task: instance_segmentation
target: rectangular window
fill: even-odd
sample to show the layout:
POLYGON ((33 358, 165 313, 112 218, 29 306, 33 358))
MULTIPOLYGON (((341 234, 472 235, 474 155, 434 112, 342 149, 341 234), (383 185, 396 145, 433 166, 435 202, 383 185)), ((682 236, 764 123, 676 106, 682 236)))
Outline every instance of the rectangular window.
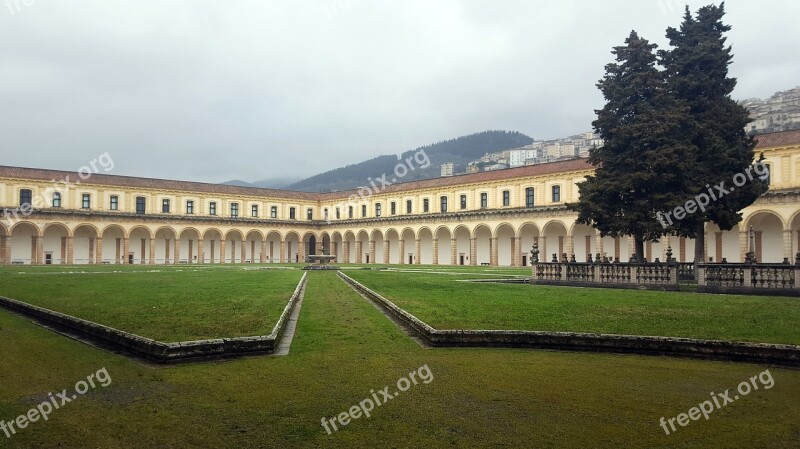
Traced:
POLYGON ((406 203, 406 212, 407 214, 411 214, 412 212, 412 200, 407 200, 406 203))
POLYGON ((341 218, 341 212, 340 207, 337 207, 336 210, 336 218, 337 220, 341 218))
POLYGON ((440 207, 441 213, 446 213, 448 208, 448 197, 443 195, 440 199, 440 207))
POLYGON ((307 209, 307 220, 313 220, 313 209, 309 209, 311 208, 307 209))
POLYGON ((328 221, 329 217, 329 212, 328 208, 326 208, 322 211, 324 211, 324 220, 327 221, 328 221))
POLYGON ((194 201, 190 200, 187 200, 186 203, 186 214, 194 214, 194 201))
POLYGON ((467 209, 467 195, 463 194, 460 197, 460 207, 463 211, 463 209, 467 209))
POLYGON ((291 220, 295 220, 296 218, 296 208, 294 207, 290 207, 289 212, 289 217, 291 220))
POLYGON ((425 213, 429 212, 429 199, 425 198, 424 200, 423 198, 423 212, 425 213))
POLYGON ((375 215, 376 217, 380 217, 382 212, 382 204, 380 203, 376 203, 375 206, 375 215))
POLYGON ((397 211, 396 204, 394 201, 390 203, 390 209, 391 215, 396 215, 397 211))
POLYGON ((85 209, 90 209, 91 205, 91 196, 92 195, 84 193, 86 194, 82 194, 82 208, 85 209))
POLYGON ((28 189, 21 189, 19 196, 19 206, 28 208, 32 207, 32 190, 28 189))
POLYGON ((276 219, 278 216, 278 210, 277 206, 271 206, 271 218, 276 219))
POLYGON ((146 212, 146 201, 145 197, 137 197, 136 200, 136 214, 139 215, 144 215, 146 212))
POLYGON ((61 193, 57 192, 54 192, 52 198, 52 207, 55 208, 60 208, 61 206, 61 193))
POLYGON ((480 199, 481 203, 481 208, 485 208, 484 209, 488 207, 488 194, 484 192, 485 193, 481 193, 480 199))
POLYGON ((558 185, 554 185, 556 186, 552 186, 552 201, 555 202, 559 202, 561 201, 560 196, 561 192, 560 191, 560 186, 558 185))
POLYGON ((354 217, 354 208, 353 206, 349 206, 348 213, 348 218, 351 219, 354 217))
POLYGON ((170 200, 168 199, 163 199, 162 202, 162 213, 170 213, 170 200))
POLYGON ((230 208, 230 216, 233 218, 238 218, 239 214, 239 204, 237 203, 231 203, 230 208))
POLYGON ((534 206, 534 189, 529 187, 530 188, 526 188, 526 207, 529 208, 533 208, 534 206))
POLYGON ((210 202, 209 207, 209 214, 213 216, 217 215, 217 203, 215 202, 210 202))
POLYGON ((113 211, 115 211, 119 209, 119 199, 117 195, 111 195, 110 198, 110 202, 109 209, 113 211))
POLYGON ((765 168, 766 166, 767 175, 766 173, 766 178, 764 181, 768 187, 771 183, 771 165, 769 164, 764 164, 765 168))
POLYGON ((251 217, 256 218, 259 216, 259 209, 258 205, 251 205, 251 217))
POLYGON ((364 218, 367 217, 367 207, 366 205, 362 205, 361 215, 363 219, 364 218))
POLYGON ((506 206, 510 206, 510 192, 506 190, 507 191, 503 191, 503 206, 508 207, 506 206))

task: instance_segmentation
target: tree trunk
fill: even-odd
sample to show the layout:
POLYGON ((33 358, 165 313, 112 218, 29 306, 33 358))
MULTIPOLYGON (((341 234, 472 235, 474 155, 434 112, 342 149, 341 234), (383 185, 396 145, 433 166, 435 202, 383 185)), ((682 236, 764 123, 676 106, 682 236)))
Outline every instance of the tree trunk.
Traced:
MULTIPOLYGON (((697 228, 695 232, 695 254, 694 259, 695 265, 705 262, 705 228, 704 230, 705 223, 699 223, 697 228)), ((694 268, 697 269, 697 267, 694 268)))
POLYGON ((635 262, 640 263, 644 262, 644 241, 641 237, 636 237, 635 240, 635 246, 636 258, 635 262))

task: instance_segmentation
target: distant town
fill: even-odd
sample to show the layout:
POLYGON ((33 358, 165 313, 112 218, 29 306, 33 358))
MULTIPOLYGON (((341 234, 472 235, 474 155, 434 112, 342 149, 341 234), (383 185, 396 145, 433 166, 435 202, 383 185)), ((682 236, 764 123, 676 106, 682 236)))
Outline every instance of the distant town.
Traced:
MULTIPOLYGON (((560 139, 535 141, 529 145, 504 151, 487 153, 480 158, 469 163, 466 168, 466 173, 475 173, 483 171, 490 171, 578 158, 587 158, 592 147, 603 147, 603 140, 596 133, 587 132, 560 139)), ((793 89, 776 93, 766 100, 752 98, 739 102, 749 109, 752 121, 747 128, 747 132, 752 135, 800 129, 800 86, 793 89)), ((450 162, 441 165, 441 177, 456 175, 454 163, 450 162)))

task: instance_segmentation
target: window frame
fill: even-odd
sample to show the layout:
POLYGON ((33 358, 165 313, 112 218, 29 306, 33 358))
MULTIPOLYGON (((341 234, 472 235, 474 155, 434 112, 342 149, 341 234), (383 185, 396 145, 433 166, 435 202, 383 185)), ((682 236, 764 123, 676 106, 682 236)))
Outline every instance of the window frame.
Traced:
POLYGON ((118 211, 119 209, 119 196, 117 195, 110 195, 109 198, 109 210, 114 211, 118 211))

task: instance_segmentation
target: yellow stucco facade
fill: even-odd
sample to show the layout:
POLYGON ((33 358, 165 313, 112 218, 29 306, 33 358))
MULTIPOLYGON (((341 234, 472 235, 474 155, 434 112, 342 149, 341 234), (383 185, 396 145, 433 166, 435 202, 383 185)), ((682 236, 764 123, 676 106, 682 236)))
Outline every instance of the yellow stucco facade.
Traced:
MULTIPOLYGON (((593 171, 584 159, 491 172, 388 185, 374 184, 367 190, 317 194, 81 173, 3 167, 0 172, 0 264, 201 263, 271 263, 303 260, 306 254, 323 250, 337 256, 340 263, 446 264, 522 266, 536 239, 542 254, 574 254, 579 262, 589 253, 627 260, 633 251, 633 239, 601 237, 593 228, 575 224, 576 215, 564 206, 577 199, 577 184, 593 171), (32 204, 32 209, 20 208, 20 203, 32 204)), ((742 262, 748 243, 748 229, 753 228, 758 261, 778 263, 800 251, 800 132, 789 131, 760 139, 758 149, 770 168, 770 191, 743 212, 743 222, 732 230, 722 232, 713 225, 707 227, 706 255, 714 261, 742 262)), ((646 244, 646 258, 664 260, 668 245, 680 261, 691 261, 694 243, 690 240, 671 237, 646 244)))

